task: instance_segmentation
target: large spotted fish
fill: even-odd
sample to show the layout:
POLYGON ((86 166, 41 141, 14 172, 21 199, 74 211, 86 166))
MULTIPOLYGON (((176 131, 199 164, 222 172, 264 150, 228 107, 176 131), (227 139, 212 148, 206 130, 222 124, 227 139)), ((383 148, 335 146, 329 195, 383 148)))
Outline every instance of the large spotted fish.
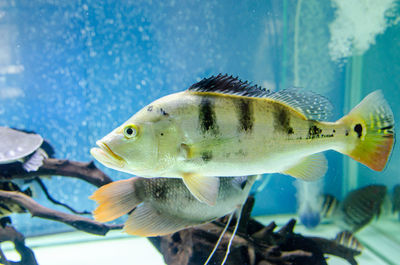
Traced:
POLYGON ((203 202, 214 205, 218 196, 219 180, 216 176, 238 176, 268 173, 281 173, 305 180, 317 179, 325 174, 327 167, 327 161, 321 152, 332 149, 349 156, 374 170, 381 171, 385 167, 394 142, 394 120, 392 112, 380 90, 370 94, 347 115, 335 122, 324 122, 332 108, 327 99, 311 92, 295 89, 289 89, 273 92, 226 75, 219 75, 204 79, 182 92, 166 96, 155 101, 141 110, 98 142, 99 148, 93 148, 90 153, 101 163, 111 168, 144 177, 157 177, 182 178, 187 187, 196 198, 203 202))

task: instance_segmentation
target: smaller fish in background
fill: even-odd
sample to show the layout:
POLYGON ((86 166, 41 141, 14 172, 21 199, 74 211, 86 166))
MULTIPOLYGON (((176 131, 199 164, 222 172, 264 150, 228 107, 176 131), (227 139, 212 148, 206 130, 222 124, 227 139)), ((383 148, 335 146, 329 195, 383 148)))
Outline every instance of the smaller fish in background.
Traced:
POLYGON ((363 246, 360 242, 354 235, 352 232, 344 230, 346 231, 344 231, 339 232, 336 236, 335 241, 340 244, 346 247, 356 250, 360 252, 363 250, 363 246))
POLYGON ((341 227, 352 232, 356 232, 358 231, 370 223, 374 218, 378 219, 382 214, 387 212, 386 208, 388 203, 387 190, 386 186, 374 184, 351 191, 347 194, 343 201, 339 202, 333 195, 327 194, 321 197, 321 219, 330 219, 335 223, 341 227))
POLYGON ((382 185, 371 185, 349 192, 343 201, 341 207, 341 211, 343 214, 343 220, 346 225, 351 229, 349 230, 355 232, 359 230, 372 221, 374 217, 379 218, 386 194, 387 194, 387 190, 386 186, 382 185))
POLYGON ((321 210, 320 215, 322 219, 330 218, 335 215, 335 214, 339 207, 339 202, 336 198, 336 197, 330 194, 325 194, 320 198, 321 204, 321 210))

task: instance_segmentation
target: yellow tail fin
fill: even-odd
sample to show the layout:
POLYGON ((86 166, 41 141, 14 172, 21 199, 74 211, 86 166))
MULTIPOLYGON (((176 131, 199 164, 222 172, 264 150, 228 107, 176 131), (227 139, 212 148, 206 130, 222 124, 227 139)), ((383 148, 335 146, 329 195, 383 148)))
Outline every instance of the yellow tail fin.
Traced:
POLYGON ((348 133, 356 139, 355 144, 350 145, 351 147, 344 150, 339 150, 343 153, 374 170, 381 171, 384 169, 390 155, 394 142, 394 119, 392 111, 383 96, 382 92, 380 90, 373 92, 363 99, 352 111, 337 122, 345 124, 350 127, 350 131, 348 133))
POLYGON ((93 213, 95 220, 102 222, 110 221, 120 217, 125 214, 133 210, 141 201, 135 194, 135 189, 134 184, 137 178, 131 178, 131 179, 116 181, 103 186, 94 192, 90 199, 95 200, 99 205, 93 213))

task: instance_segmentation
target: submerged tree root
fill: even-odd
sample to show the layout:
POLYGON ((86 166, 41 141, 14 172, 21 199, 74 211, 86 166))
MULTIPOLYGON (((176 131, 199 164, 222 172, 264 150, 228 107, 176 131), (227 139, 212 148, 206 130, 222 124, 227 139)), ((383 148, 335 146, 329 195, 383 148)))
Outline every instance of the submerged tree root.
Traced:
POLYGON ((66 160, 62 160, 49 158, 44 160, 42 166, 36 171, 32 171, 28 172, 23 169, 20 163, 16 162, 16 163, 4 165, 0 165, 0 180, 23 179, 32 179, 38 176, 51 176, 55 175, 62 176, 78 178, 98 187, 112 182, 112 180, 104 173, 101 170, 97 169, 93 161, 86 163, 74 161, 66 160))
POLYGON ((0 191, 0 201, 6 201, 8 200, 21 206, 31 213, 32 217, 38 217, 55 221, 61 222, 71 226, 78 230, 84 231, 90 233, 98 235, 105 235, 109 230, 114 229, 120 229, 123 227, 120 225, 107 225, 82 216, 75 215, 62 212, 45 207, 41 205, 35 201, 30 197, 20 192, 8 191, 0 191))
MULTIPOLYGON (((36 171, 27 172, 22 167, 20 163, 14 163, 7 165, 0 165, 0 180, 5 181, 9 181, 15 179, 33 179, 39 177, 56 175, 61 176, 78 178, 98 187, 113 182, 108 176, 100 170, 96 168, 93 162, 85 163, 67 160, 49 159, 45 159, 42 166, 36 171)), ((121 229, 123 225, 108 225, 80 216, 66 213, 48 208, 41 205, 30 197, 23 193, 15 191, 8 191, 0 190, 0 201, 10 201, 19 205, 31 213, 32 216, 47 219, 64 223, 73 227, 78 230, 98 235, 105 235, 110 229, 121 229)))
MULTIPOLYGON (((354 257, 362 253, 346 247, 337 243, 336 241, 317 237, 307 237, 293 232, 296 221, 293 219, 275 233, 276 224, 273 222, 266 226, 249 217, 254 199, 250 198, 247 203, 242 216, 242 221, 237 234, 234 239, 226 264, 234 265, 238 264, 261 265, 292 265, 296 264, 315 265, 320 265, 327 264, 324 254, 329 254, 337 256, 347 260, 350 264, 355 265, 357 263, 354 257)), ((149 239, 158 250, 163 254, 165 262, 169 264, 196 265, 204 263, 214 246, 224 226, 223 222, 217 221, 201 226, 177 232, 171 235, 160 237, 153 237, 149 239)), ((231 233, 227 233, 223 238, 219 247, 211 260, 210 264, 220 264, 223 259, 231 233)))
POLYGON ((4 227, 0 227, 0 242, 10 241, 13 242, 16 251, 20 254, 21 258, 20 261, 8 261, 0 249, 1 254, 1 258, 0 263, 7 265, 7 264, 14 265, 36 265, 38 264, 36 260, 35 256, 33 252, 30 248, 25 245, 25 237, 20 233, 13 227, 8 225, 4 227))

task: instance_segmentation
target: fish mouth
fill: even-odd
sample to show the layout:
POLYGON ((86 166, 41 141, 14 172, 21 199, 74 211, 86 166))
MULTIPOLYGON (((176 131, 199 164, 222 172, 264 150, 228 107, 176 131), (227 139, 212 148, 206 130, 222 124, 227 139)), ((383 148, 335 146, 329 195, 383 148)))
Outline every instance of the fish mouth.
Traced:
POLYGON ((126 162, 122 157, 113 152, 109 146, 105 143, 97 140, 96 144, 101 148, 92 148, 90 151, 91 155, 98 161, 106 166, 113 168, 123 168, 126 162))

